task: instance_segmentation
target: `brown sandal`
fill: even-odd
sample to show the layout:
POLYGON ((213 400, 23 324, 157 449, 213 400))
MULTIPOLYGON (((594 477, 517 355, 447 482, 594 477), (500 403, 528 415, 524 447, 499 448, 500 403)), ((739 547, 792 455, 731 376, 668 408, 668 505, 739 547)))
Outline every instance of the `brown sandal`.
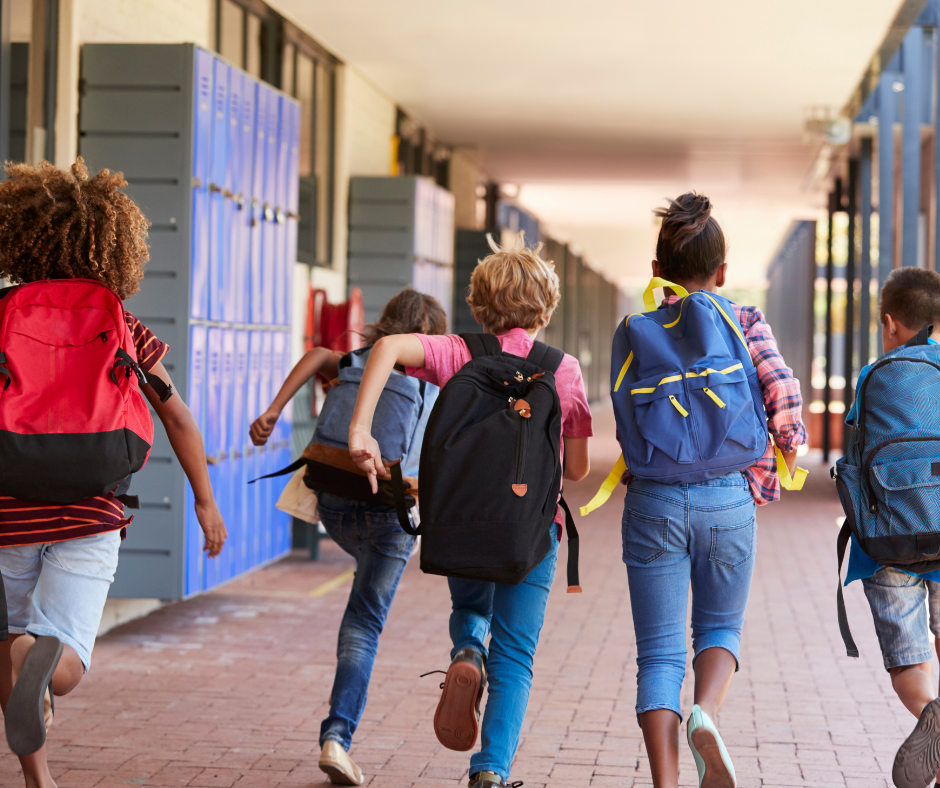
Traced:
POLYGON ((474 648, 466 647, 455 654, 441 686, 442 693, 434 718, 434 729, 439 742, 448 749, 467 752, 475 746, 479 734, 480 706, 486 681, 486 674, 482 654, 474 648))

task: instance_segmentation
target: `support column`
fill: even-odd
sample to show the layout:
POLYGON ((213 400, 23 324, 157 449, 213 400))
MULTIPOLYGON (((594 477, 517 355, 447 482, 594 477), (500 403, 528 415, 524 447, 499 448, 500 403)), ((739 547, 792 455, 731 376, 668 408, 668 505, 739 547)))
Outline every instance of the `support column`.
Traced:
POLYGON ((910 30, 905 38, 902 49, 904 85, 902 140, 902 216, 901 225, 902 237, 900 261, 902 266, 918 266, 918 247, 920 204, 921 162, 921 134, 920 129, 923 116, 922 93, 923 28, 915 27, 910 30))
POLYGON ((0 0, 0 163, 7 161, 10 155, 9 142, 10 93, 11 57, 10 29, 11 19, 11 0, 0 0))
POLYGON ((860 221, 861 248, 860 253, 860 310, 859 365, 864 366, 868 364, 871 353, 870 345, 871 333, 871 281, 872 277, 871 256, 872 176, 873 141, 871 137, 861 138, 859 167, 860 221))
MULTIPOLYGON (((847 197, 848 229, 847 259, 845 271, 846 294, 844 351, 844 373, 845 383, 843 391, 843 401, 846 414, 851 407, 854 397, 855 306, 856 258, 856 224, 859 163, 857 159, 850 159, 848 163, 848 192, 847 197)), ((847 451, 850 429, 846 426, 843 431, 843 452, 847 451)))
POLYGON ((831 395, 832 357, 832 308, 833 258, 833 244, 834 214, 837 207, 837 193, 841 193, 841 180, 836 179, 836 192, 830 193, 828 201, 828 226, 827 243, 826 288, 825 339, 824 352, 825 360, 823 396, 824 410, 823 414, 822 445, 823 462, 828 463, 831 446, 831 420, 830 415, 831 395))
POLYGON ((880 289, 893 267, 894 245, 894 191, 895 185, 894 126, 897 114, 896 97, 892 86, 897 76, 891 73, 882 73, 878 86, 878 167, 879 189, 878 197, 879 229, 879 250, 878 283, 880 289))

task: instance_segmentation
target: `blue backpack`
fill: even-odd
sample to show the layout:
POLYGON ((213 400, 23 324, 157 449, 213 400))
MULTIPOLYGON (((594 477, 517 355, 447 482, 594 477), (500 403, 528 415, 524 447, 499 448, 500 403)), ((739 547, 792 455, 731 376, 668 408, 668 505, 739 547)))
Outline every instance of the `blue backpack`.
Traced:
MULTIPOLYGON (((373 419, 372 433, 379 445, 384 460, 395 460, 401 458, 401 471, 404 476, 418 476, 422 439, 430 413, 440 391, 437 387, 424 381, 401 374, 392 373, 379 399, 373 419)), ((337 381, 328 392, 311 442, 348 450, 348 433, 363 373, 372 346, 350 352, 340 360, 337 381)))
POLYGON ((849 629, 842 592, 841 573, 844 556, 850 535, 867 555, 879 564, 919 574, 940 569, 940 388, 940 345, 927 344, 932 327, 927 327, 903 347, 895 349, 871 366, 856 394, 856 418, 846 456, 837 461, 833 474, 846 518, 837 540, 839 575, 837 606, 840 629, 849 656, 859 656, 849 629))
MULTIPOLYGON (((706 290, 690 294, 682 287, 655 277, 643 295, 647 312, 628 316, 618 328, 612 341, 611 392, 622 456, 595 498, 580 510, 583 516, 607 500, 627 469, 633 476, 668 483, 693 483, 745 469, 764 456, 770 438, 760 383, 732 302, 706 290), (652 290, 657 287, 668 287, 683 297, 669 306, 657 309, 652 290)), ((802 485, 802 474, 791 481, 789 473, 781 474, 785 487, 798 490, 802 485)), ((783 461, 778 454, 778 469, 783 461)))

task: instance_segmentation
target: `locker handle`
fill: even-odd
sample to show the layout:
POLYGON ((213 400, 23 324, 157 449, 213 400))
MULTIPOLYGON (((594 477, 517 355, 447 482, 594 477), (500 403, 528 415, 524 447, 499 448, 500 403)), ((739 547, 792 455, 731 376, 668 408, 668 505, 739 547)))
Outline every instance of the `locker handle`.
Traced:
POLYGON ((192 188, 201 188, 203 184, 201 179, 197 177, 192 177, 191 184, 192 188))
POLYGON ((223 191, 222 187, 221 187, 216 184, 210 181, 209 186, 209 191, 212 192, 221 192, 223 191))
POLYGON ((207 465, 214 466, 219 464, 219 459, 214 456, 207 455, 206 457, 207 465))

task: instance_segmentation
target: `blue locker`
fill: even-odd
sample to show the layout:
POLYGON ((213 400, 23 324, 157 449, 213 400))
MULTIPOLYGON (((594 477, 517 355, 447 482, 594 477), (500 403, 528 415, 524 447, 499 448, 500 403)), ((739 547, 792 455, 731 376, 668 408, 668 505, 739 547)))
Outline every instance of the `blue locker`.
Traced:
POLYGON ((263 86, 262 91, 267 94, 267 110, 264 117, 265 123, 265 156, 262 181, 264 212, 262 228, 262 318, 265 325, 275 324, 278 281, 280 274, 280 268, 277 256, 277 233, 276 216, 277 200, 276 185, 278 150, 278 135, 280 104, 278 94, 263 86))
POLYGON ((251 258, 251 206, 254 151, 256 83, 249 75, 242 75, 240 122, 239 157, 237 163, 240 169, 238 176, 239 187, 237 223, 238 229, 238 248, 236 306, 237 322, 246 323, 251 322, 250 296, 251 290, 250 262, 251 258))
MULTIPOLYGON (((285 467, 293 461, 292 450, 293 407, 292 403, 288 403, 281 414, 282 432, 280 457, 277 468, 285 467)), ((292 335, 287 332, 281 333, 282 345, 280 355, 280 371, 278 378, 283 384, 292 369, 292 335)), ((292 534, 291 517, 285 513, 281 512, 282 522, 280 554, 291 549, 292 534)), ((286 484, 286 481, 281 486, 281 491, 286 484)))
POLYGON ((257 324, 264 324, 263 295, 263 246, 262 239, 264 218, 264 172, 267 131, 267 117, 269 109, 269 91, 259 84, 255 82, 255 129, 253 139, 253 155, 251 187, 250 269, 251 273, 250 308, 250 322, 257 324))
MULTIPOLYGON (((268 403, 260 405, 260 392, 262 345, 262 331, 249 331, 248 373, 245 404, 248 421, 252 421, 259 416, 268 403)), ((261 518, 263 499, 264 481, 259 481, 248 486, 247 518, 248 566, 253 567, 262 562, 261 518)), ((255 479, 265 473, 263 464, 264 448, 251 446, 248 450, 252 453, 247 458, 246 467, 248 479, 255 479)))
POLYGON ((237 330, 235 334, 235 375, 231 414, 231 427, 229 434, 232 438, 230 455, 233 465, 231 496, 239 531, 239 541, 233 552, 235 573, 239 574, 248 570, 248 531, 247 484, 249 480, 247 472, 248 449, 250 445, 249 431, 250 421, 246 408, 250 336, 247 330, 237 330))
MULTIPOLYGON (((206 326, 192 326, 190 333, 190 351, 188 385, 188 406, 192 412, 201 433, 205 436, 205 393, 207 334, 206 326)), ((204 553, 202 549, 204 542, 194 507, 194 497, 188 482, 186 488, 185 559, 185 591, 187 596, 203 589, 204 553)))
POLYGON ((191 302, 190 313, 192 318, 203 319, 208 318, 208 282, 209 242, 207 231, 209 164, 211 141, 213 87, 213 56, 202 49, 196 49, 195 58, 194 123, 193 156, 193 200, 191 302))
MULTIPOLYGON (((261 516, 260 520, 262 531, 262 561, 269 561, 274 555, 274 507, 277 497, 274 493, 274 487, 277 480, 265 480, 258 483, 261 487, 261 516)), ((259 387, 260 408, 259 413, 266 409, 272 400, 272 382, 274 370, 273 331, 263 331, 261 343, 261 363, 259 387)), ((277 454, 273 444, 274 435, 265 448, 259 469, 263 475, 276 470, 277 454)))
POLYGON ((300 146, 300 127, 301 121, 300 106, 292 101, 290 105, 289 121, 288 182, 288 197, 287 208, 296 215, 299 207, 299 168, 300 146))
POLYGON ((276 223, 274 228, 275 240, 276 277, 274 323, 278 325, 287 325, 289 321, 289 297, 292 268, 292 262, 288 258, 288 237, 286 224, 289 192, 288 185, 290 178, 289 168, 290 158, 290 116, 291 100, 285 96, 278 96, 279 118, 276 149, 275 218, 276 223))
POLYGON ((234 576, 234 564, 233 557, 237 550, 231 550, 226 548, 236 546, 240 537, 238 523, 239 512, 233 505, 233 494, 235 483, 233 472, 231 428, 234 399, 235 373, 235 330, 228 328, 221 329, 222 338, 221 377, 219 399, 219 468, 220 486, 217 498, 228 530, 229 543, 218 558, 219 580, 224 582, 234 576))
MULTIPOLYGON (((222 503, 221 496, 220 454, 222 450, 221 433, 220 403, 222 368, 222 328, 210 327, 207 331, 207 352, 205 398, 205 439, 209 476, 217 502, 222 503)), ((207 560, 204 575, 204 589, 212 588, 220 582, 219 557, 207 560)))
MULTIPOLYGON (((271 509, 273 537, 272 542, 272 558, 283 553, 282 543, 287 515, 275 506, 278 499, 290 476, 282 476, 270 480, 272 509, 271 509)), ((279 470, 290 462, 284 462, 284 451, 285 439, 290 435, 290 414, 283 411, 272 436, 272 456, 269 461, 269 473, 279 470)), ((286 377, 284 366, 286 344, 284 331, 276 331, 272 337, 272 371, 271 382, 272 400, 286 377)))
POLYGON ((222 247, 223 253, 220 270, 223 321, 238 322, 238 297, 240 290, 241 273, 239 269, 240 255, 239 196, 241 191, 242 157, 242 134, 241 125, 242 97, 245 84, 245 75, 238 70, 230 69, 227 120, 224 191, 225 201, 223 239, 222 247))
POLYGON ((228 94, 231 69, 224 61, 216 59, 214 63, 213 116, 209 172, 209 320, 223 321, 223 293, 224 289, 223 272, 226 251, 225 234, 226 224, 225 207, 226 153, 228 134, 228 94))

